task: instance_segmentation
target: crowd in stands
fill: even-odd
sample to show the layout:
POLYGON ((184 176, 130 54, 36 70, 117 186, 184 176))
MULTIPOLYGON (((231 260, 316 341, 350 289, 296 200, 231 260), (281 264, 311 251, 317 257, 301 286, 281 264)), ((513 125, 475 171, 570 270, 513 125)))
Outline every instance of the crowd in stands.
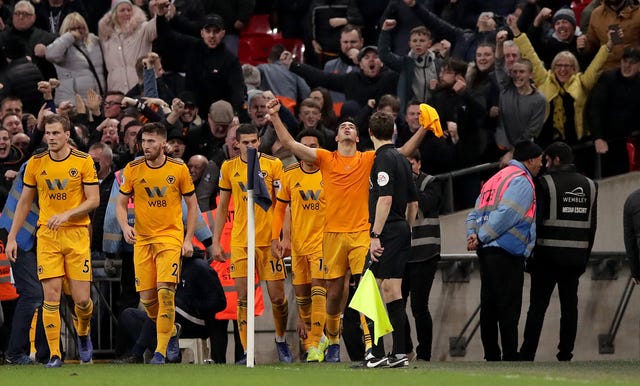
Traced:
MULTIPOLYGON (((640 5, 637 0, 570 1, 566 0, 175 0, 0 0, 0 208, 4 205, 21 165, 36 151, 43 148, 43 117, 55 112, 71 119, 73 146, 92 155, 101 184, 101 206, 93 213, 92 253, 95 259, 110 257, 103 248, 103 222, 115 173, 136 157, 136 135, 145 122, 162 122, 167 128, 171 154, 189 165, 202 213, 215 209, 221 163, 239 154, 234 131, 241 122, 257 125, 261 141, 260 151, 280 158, 286 166, 296 160, 279 142, 266 109, 268 100, 278 97, 288 108, 279 109, 280 118, 294 137, 304 129, 318 129, 324 136, 324 148, 335 150, 336 127, 341 118, 350 117, 359 123, 361 150, 372 148, 365 123, 374 111, 388 111, 396 117, 395 146, 402 146, 419 127, 419 104, 428 103, 438 111, 444 132, 441 138, 429 133, 420 146, 422 172, 436 175, 488 162, 507 162, 512 156, 514 143, 532 139, 543 148, 555 141, 564 141, 575 149, 577 167, 587 175, 605 177, 626 172, 636 163, 630 150, 640 146, 633 135, 640 130, 640 5), (271 24, 284 38, 301 40, 306 48, 302 57, 296 57, 282 45, 271 46, 268 61, 256 66, 243 62, 240 44, 253 16, 268 14, 271 24)), ((472 207, 485 176, 478 175, 455 181, 456 209, 472 207)), ((121 309, 137 303, 137 299, 126 299, 121 309)))

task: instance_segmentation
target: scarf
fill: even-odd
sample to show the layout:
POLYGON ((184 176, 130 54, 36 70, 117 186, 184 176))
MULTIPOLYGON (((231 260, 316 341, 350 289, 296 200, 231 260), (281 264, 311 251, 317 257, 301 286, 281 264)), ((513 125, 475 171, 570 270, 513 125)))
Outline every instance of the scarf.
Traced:
POLYGON ((553 126, 560 134, 564 140, 564 129, 566 121, 566 115, 564 109, 562 96, 566 93, 563 87, 559 87, 559 94, 551 101, 553 105, 553 126))

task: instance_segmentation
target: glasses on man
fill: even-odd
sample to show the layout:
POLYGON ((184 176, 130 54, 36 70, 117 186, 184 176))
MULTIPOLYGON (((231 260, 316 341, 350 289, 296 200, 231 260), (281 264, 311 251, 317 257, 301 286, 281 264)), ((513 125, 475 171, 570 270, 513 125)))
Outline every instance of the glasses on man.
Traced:
POLYGON ((106 106, 108 106, 110 107, 122 104, 120 102, 112 101, 106 101, 102 103, 106 106))
POLYGON ((34 13, 32 13, 25 11, 14 11, 13 15, 19 17, 29 17, 34 15, 34 13))

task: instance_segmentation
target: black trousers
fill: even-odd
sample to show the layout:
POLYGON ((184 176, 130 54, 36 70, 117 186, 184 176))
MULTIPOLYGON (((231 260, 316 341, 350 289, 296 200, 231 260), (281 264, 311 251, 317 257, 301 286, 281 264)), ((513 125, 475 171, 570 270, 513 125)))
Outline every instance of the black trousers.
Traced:
MULTIPOLYGON (((402 295, 405 302, 410 298, 410 305, 415 322, 417 339, 416 354, 417 359, 421 359, 427 361, 431 360, 432 338, 432 318, 429 309, 429 297, 437 267, 438 259, 434 258, 426 261, 407 263, 406 268, 405 275, 402 282, 402 295)), ((412 351, 413 345, 411 339, 411 332, 409 322, 407 318, 405 330, 405 347, 408 352, 412 351)))
POLYGON ((520 350, 521 359, 533 361, 536 353, 544 321, 545 314, 555 287, 557 284, 561 310, 560 333, 557 358, 562 361, 571 360, 577 331, 578 313, 578 299, 577 295, 579 278, 585 270, 581 269, 558 269, 547 266, 537 266, 530 271, 531 278, 530 303, 524 333, 524 340, 520 350))
POLYGON ((501 248, 493 247, 486 247, 478 250, 481 279, 481 305, 480 318, 481 338, 485 354, 485 360, 490 361, 514 361, 519 359, 518 352, 518 325, 521 311, 524 274, 524 257, 513 255, 501 248), (498 342, 498 330, 500 334, 502 351, 498 342))

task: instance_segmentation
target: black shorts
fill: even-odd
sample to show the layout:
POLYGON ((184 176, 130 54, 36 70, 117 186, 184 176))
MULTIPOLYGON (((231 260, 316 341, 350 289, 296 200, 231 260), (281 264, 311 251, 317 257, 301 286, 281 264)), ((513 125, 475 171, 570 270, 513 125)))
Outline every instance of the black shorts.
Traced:
POLYGON ((385 224, 380 239, 381 243, 384 248, 382 255, 378 258, 378 262, 372 263, 371 270, 376 278, 380 279, 403 278, 406 265, 410 258, 411 240, 411 232, 408 223, 404 221, 397 221, 385 224))

